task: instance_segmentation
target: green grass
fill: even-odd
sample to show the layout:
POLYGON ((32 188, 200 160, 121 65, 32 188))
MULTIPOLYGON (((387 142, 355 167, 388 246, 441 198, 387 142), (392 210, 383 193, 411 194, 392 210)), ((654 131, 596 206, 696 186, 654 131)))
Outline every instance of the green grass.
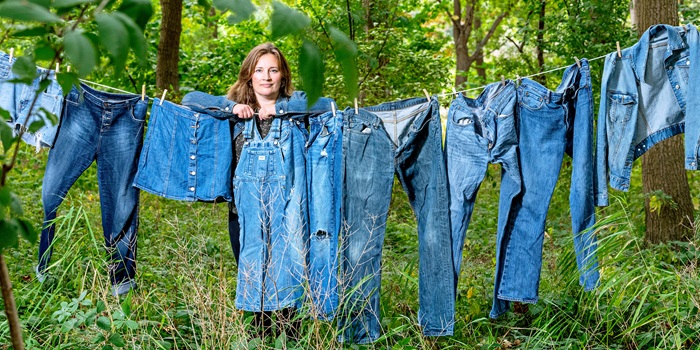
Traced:
MULTIPOLYGON (((565 167, 550 207, 539 301, 524 314, 509 313, 495 321, 488 319, 492 295, 500 167, 491 165, 480 189, 464 249, 462 274, 459 281, 455 333, 453 337, 423 338, 417 325, 418 263, 416 222, 405 194, 396 181, 387 227, 383 259, 381 298, 383 337, 370 346, 344 345, 348 348, 435 349, 503 349, 512 348, 575 349, 700 348, 700 277, 698 271, 700 237, 697 226, 694 241, 647 247, 643 240, 643 200, 639 168, 636 164, 630 193, 612 192, 611 206, 600 211, 597 229, 602 278, 600 288, 588 294, 580 288, 573 254, 568 202, 569 173, 565 167)), ((19 248, 5 252, 28 349, 189 349, 340 348, 333 323, 304 319, 301 339, 297 343, 282 336, 262 341, 248 337, 250 318, 234 308, 236 268, 228 240, 226 204, 186 203, 164 199, 142 192, 138 246, 138 289, 120 300, 109 295, 95 170, 93 166, 76 182, 59 211, 58 226, 50 280, 41 285, 33 278, 37 247, 21 241, 19 248)), ((23 145, 19 165, 10 175, 9 181, 23 200, 26 216, 39 227, 43 216, 41 209, 41 183, 47 152, 35 154, 23 145)), ((0 349, 9 349, 9 330, 4 314, 0 314, 0 349)), ((689 173, 696 209, 700 190, 700 175, 689 173)))

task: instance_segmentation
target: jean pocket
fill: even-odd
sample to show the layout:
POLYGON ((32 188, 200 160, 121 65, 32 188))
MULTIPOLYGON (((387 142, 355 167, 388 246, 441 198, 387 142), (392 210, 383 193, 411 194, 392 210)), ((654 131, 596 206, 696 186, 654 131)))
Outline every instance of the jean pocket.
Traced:
POLYGON ((521 106, 530 110, 538 110, 542 108, 545 103, 544 97, 539 94, 531 93, 530 91, 526 91, 518 94, 519 102, 521 106))
POLYGON ((685 57, 686 58, 681 58, 675 65, 677 73, 680 77, 681 81, 686 84, 688 83, 689 77, 689 68, 690 62, 689 58, 685 57))
POLYGON ((132 120, 141 123, 145 122, 146 116, 147 106, 147 102, 143 101, 138 101, 131 109, 131 116, 132 120))
POLYGON ((636 102, 634 96, 627 94, 620 93, 608 92, 609 114, 609 118, 611 122, 616 123, 625 123, 629 121, 631 117, 633 109, 636 105, 636 102))

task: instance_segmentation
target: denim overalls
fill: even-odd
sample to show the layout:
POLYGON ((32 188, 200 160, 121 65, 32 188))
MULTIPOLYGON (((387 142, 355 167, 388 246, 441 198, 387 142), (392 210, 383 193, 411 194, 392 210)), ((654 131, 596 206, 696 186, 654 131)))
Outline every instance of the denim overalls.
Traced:
POLYGON ((263 140, 257 130, 255 118, 240 122, 244 124, 243 134, 246 140, 233 179, 235 204, 238 209, 241 230, 236 305, 239 309, 256 312, 277 310, 291 306, 300 307, 302 300, 305 271, 306 249, 308 245, 307 202, 306 195, 304 145, 307 137, 305 128, 301 127, 299 121, 275 119, 267 136, 263 140))

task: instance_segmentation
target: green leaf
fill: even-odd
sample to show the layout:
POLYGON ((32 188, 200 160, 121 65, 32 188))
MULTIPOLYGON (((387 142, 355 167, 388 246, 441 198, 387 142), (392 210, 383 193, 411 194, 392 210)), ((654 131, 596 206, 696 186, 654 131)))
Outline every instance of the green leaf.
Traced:
POLYGON ((129 293, 124 299, 121 305, 121 308, 123 312, 124 316, 124 318, 128 318, 131 314, 131 294, 129 293))
POLYGON ((71 91, 73 86, 79 86, 80 82, 78 76, 75 72, 70 72, 68 73, 62 72, 57 74, 57 80, 62 89, 63 95, 66 96, 71 91))
POLYGON ((324 66, 322 53, 316 44, 306 40, 305 39, 300 49, 299 60, 299 70, 303 83, 304 89, 308 96, 307 104, 307 108, 313 105, 322 95, 324 79, 324 66))
POLYGON ((37 232, 29 221, 25 219, 15 219, 19 228, 19 233, 27 240, 32 244, 36 243, 37 237, 37 232))
POLYGON ((230 10, 234 15, 229 16, 228 20, 230 24, 236 24, 241 22, 247 19, 257 10, 250 0, 213 0, 213 4, 215 8, 221 11, 230 10))
POLYGON ((139 327, 138 323, 132 320, 128 320, 126 321, 126 325, 129 329, 133 330, 137 330, 139 327))
POLYGON ((62 324, 61 331, 63 333, 67 333, 73 329, 77 321, 75 318, 70 318, 72 319, 67 320, 62 324))
POLYGON ((10 205, 11 203, 11 196, 12 194, 11 190, 8 185, 7 185, 0 187, 0 204, 2 207, 6 207, 10 205))
POLYGON ((129 45, 129 33, 124 24, 113 14, 108 14, 100 13, 95 16, 101 44, 109 52, 112 62, 115 66, 115 72, 119 75, 123 71, 128 53, 129 45))
POLYGON ((46 124, 43 119, 37 119, 30 124, 28 129, 30 133, 34 133, 44 126, 46 124))
POLYGON ((95 344, 100 343, 106 340, 105 336, 101 333, 98 333, 91 341, 92 344, 95 344))
POLYGON ((104 345, 102 348, 102 350, 113 350, 114 348, 110 345, 104 345))
POLYGON ((14 135, 12 129, 5 121, 9 119, 9 111, 5 117, 3 113, 3 120, 0 120, 0 139, 3 145, 3 149, 7 152, 16 140, 14 135))
POLYGON ((44 8, 48 9, 51 5, 51 0, 27 0, 30 2, 39 5, 44 8))
MULTIPOLYGON (((10 112, 4 109, 0 108, 0 117, 2 120, 9 121, 11 117, 10 112)), ((1 122, 0 124, 2 124, 1 122)), ((9 127, 8 125, 7 127, 9 127)), ((7 149, 6 147, 5 149, 7 149)))
POLYGON ((118 11, 126 15, 134 21, 142 31, 145 30, 146 25, 152 16, 153 14, 153 8, 150 0, 123 0, 118 10, 118 11))
POLYGON ((13 63, 12 72, 20 79, 34 79, 37 74, 37 70, 36 66, 34 62, 31 58, 26 56, 21 56, 23 57, 18 57, 14 64, 13 63))
POLYGON ((74 7, 78 5, 95 2, 95 0, 55 0, 53 4, 54 9, 55 8, 61 8, 74 7))
MULTIPOLYGON (((66 54, 68 58, 77 71, 80 77, 86 77, 93 69, 97 63, 97 53, 91 41, 81 32, 76 30, 68 32, 64 37, 64 46, 66 54)), ((69 89, 64 91, 64 93, 71 90, 69 89)))
POLYGON ((34 28, 29 28, 21 30, 18 31, 12 34, 12 37, 30 37, 28 36, 44 37, 48 32, 46 28, 44 27, 32 27, 34 28))
POLYGON ((111 329, 111 323, 110 319, 105 316, 100 316, 96 321, 96 325, 101 329, 106 331, 110 331, 111 329))
POLYGON ((10 195, 10 205, 9 203, 11 214, 15 217, 22 217, 24 213, 23 212, 21 200, 19 196, 13 192, 11 192, 10 195))
POLYGON ((310 23, 310 19, 303 13, 287 6, 277 1, 273 1, 273 12, 270 20, 271 24, 271 38, 274 40, 290 34, 295 34, 305 29, 310 23))
POLYGON ((351 40, 341 31, 331 26, 330 30, 330 34, 334 47, 334 52, 337 60, 340 64, 342 68, 344 80, 350 99, 353 99, 357 97, 358 89, 358 72, 355 60, 357 56, 357 45, 351 40))
POLYGON ((144 36, 143 32, 135 22, 129 17, 121 13, 117 12, 113 14, 124 24, 127 29, 129 33, 129 38, 130 46, 139 62, 140 66, 145 66, 148 64, 147 55, 147 43, 144 36))
POLYGON ((4 248, 17 247, 18 243, 18 234, 16 225, 10 220, 0 220, 0 252, 2 252, 4 248))
POLYGON ((34 56, 35 60, 40 61, 52 61, 55 56, 56 56, 56 51, 55 53, 54 49, 47 45, 40 45, 42 46, 37 46, 34 50, 34 56))
POLYGON ((106 310, 106 306, 104 302, 100 300, 96 302, 96 310, 99 314, 100 313, 106 310))
POLYGON ((6 1, 0 4, 0 17, 2 17, 20 21, 32 21, 44 23, 57 23, 62 21, 60 18, 45 8, 34 3, 23 1, 6 1))
POLYGON ((124 340, 120 334, 116 333, 113 333, 108 339, 109 343, 110 343, 115 346, 120 347, 124 347, 127 345, 126 344, 124 340))

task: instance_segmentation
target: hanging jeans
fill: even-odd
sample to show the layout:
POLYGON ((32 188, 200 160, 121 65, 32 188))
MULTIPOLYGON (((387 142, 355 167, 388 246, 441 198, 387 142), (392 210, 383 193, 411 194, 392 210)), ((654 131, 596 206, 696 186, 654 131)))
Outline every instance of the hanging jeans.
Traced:
POLYGON ((56 211, 73 184, 93 162, 97 161, 97 172, 105 245, 110 257, 108 269, 114 295, 124 294, 135 286, 135 275, 139 196, 139 190, 132 186, 142 145, 143 131, 148 101, 141 101, 139 95, 124 95, 101 92, 81 83, 81 90, 74 88, 67 96, 61 129, 49 154, 43 182, 42 197, 44 213, 44 228, 40 236, 38 276, 41 281, 51 259, 55 227, 53 221, 56 217, 56 211))
POLYGON ((24 128, 24 132, 22 138, 24 142, 35 147, 37 151, 42 147, 49 147, 53 145, 56 133, 59 125, 51 121, 46 112, 50 113, 59 118, 63 107, 63 95, 62 90, 56 79, 55 72, 46 70, 42 68, 37 68, 37 78, 33 80, 31 85, 10 83, 9 80, 16 78, 11 69, 15 59, 10 60, 9 55, 0 51, 0 108, 10 112, 10 119, 8 123, 13 129, 16 136, 24 128), (38 91, 41 80, 45 75, 51 82, 46 89, 39 93, 39 96, 33 110, 30 113, 29 109, 38 91), (30 126, 36 122, 44 124, 34 132, 29 131, 30 126))
POLYGON ((501 179, 496 244, 496 277, 501 267, 498 262, 502 258, 510 209, 515 197, 521 192, 521 176, 517 152, 518 144, 515 115, 516 90, 513 82, 507 80, 505 84, 500 82, 488 85, 475 100, 459 95, 451 104, 448 115, 445 145, 450 196, 450 209, 452 229, 453 252, 455 275, 455 287, 460 275, 463 245, 474 207, 477 192, 486 174, 488 163, 501 163, 501 179))
POLYGON ((436 99, 414 98, 361 109, 357 115, 353 109, 346 109, 343 133, 344 178, 343 205, 344 233, 342 241, 342 259, 344 307, 339 316, 338 326, 341 332, 338 340, 360 343, 371 343, 380 337, 380 308, 379 291, 381 284, 380 264, 394 177, 396 172, 417 217, 419 250, 419 305, 418 320, 424 335, 431 336, 452 335, 454 322, 454 285, 446 176, 443 156, 439 107, 436 99))
POLYGON ((309 280, 312 305, 311 314, 319 319, 332 320, 338 306, 338 244, 341 225, 342 177, 342 139, 343 115, 339 110, 336 114, 329 112, 309 119, 310 127, 310 135, 307 144, 307 182, 309 197, 309 226, 310 230, 309 255, 309 280))
POLYGON ((303 288, 306 281, 306 262, 308 241, 307 200, 305 170, 305 144, 308 134, 302 123, 291 119, 275 119, 266 137, 261 139, 253 118, 246 121, 243 133, 246 140, 236 169, 233 182, 235 203, 238 210, 240 229, 240 251, 236 295, 236 308, 257 312, 278 310, 292 306, 299 308, 303 300, 303 288))
POLYGON ((154 99, 151 111, 149 124, 135 179, 134 186, 151 193, 167 198, 186 201, 232 201, 231 174, 232 145, 229 121, 217 119, 209 115, 195 112, 188 108, 166 101, 161 104, 159 99, 154 99))
POLYGON ((520 162, 523 185, 523 189, 511 208, 508 239, 504 258, 498 261, 504 266, 496 284, 497 297, 490 315, 493 319, 508 310, 508 301, 536 303, 538 299, 538 291, 542 261, 542 252, 546 218, 550 201, 559 175, 564 153, 572 156, 572 178, 569 198, 576 260, 580 274, 580 283, 587 291, 596 287, 599 278, 596 255, 596 237, 589 228, 595 223, 593 184, 592 126, 593 115, 590 71, 588 63, 584 58, 580 67, 573 65, 566 70, 561 83, 554 93, 538 83, 525 78, 518 90, 518 109, 520 162))

